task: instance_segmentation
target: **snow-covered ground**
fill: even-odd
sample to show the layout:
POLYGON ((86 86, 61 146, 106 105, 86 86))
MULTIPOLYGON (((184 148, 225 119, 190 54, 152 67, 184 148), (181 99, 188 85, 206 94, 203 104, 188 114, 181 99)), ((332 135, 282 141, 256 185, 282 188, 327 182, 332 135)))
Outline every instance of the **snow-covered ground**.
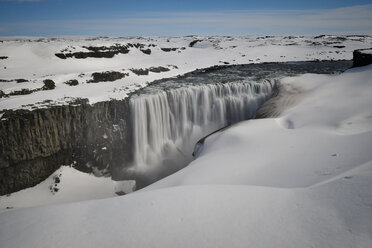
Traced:
MULTIPOLYGON (((372 243, 372 76, 372 65, 364 67, 351 69, 341 75, 321 75, 307 74, 295 77, 280 79, 283 87, 299 93, 287 99, 290 103, 281 105, 280 115, 275 118, 245 121, 207 138, 199 157, 184 169, 148 187, 129 195, 106 199, 66 204, 7 210, 0 213, 0 244, 4 247, 154 247, 335 247, 370 247, 372 243)), ((307 51, 291 47, 293 54, 307 51)), ((284 47, 278 46, 278 53, 284 47)), ((349 58, 350 54, 345 53, 345 58, 349 58)), ((61 183, 65 180, 62 173, 61 183)))
POLYGON ((11 95, 5 98, 0 98, 0 110, 23 108, 29 109, 57 104, 64 104, 78 98, 88 98, 90 103, 113 99, 121 99, 126 97, 128 93, 144 86, 156 79, 175 76, 200 68, 205 68, 213 65, 258 63, 263 62, 347 59, 352 59, 352 50, 372 47, 372 37, 366 36, 327 36, 289 36, 285 37, 275 36, 215 37, 201 37, 197 36, 183 37, 130 37, 126 38, 88 37, 41 38, 19 37, 1 38, 0 51, 0 74, 0 90, 7 94, 25 89, 33 90, 42 88, 44 79, 52 79, 56 84, 56 88, 47 92, 38 91, 25 95, 11 95), (89 47, 105 49, 120 46, 128 47, 129 53, 120 53, 111 58, 73 58, 62 59, 54 55, 60 53, 64 54, 82 52, 90 52, 89 47), (93 72, 115 71, 130 74, 113 82, 87 83, 92 77, 93 72), (137 75, 131 69, 146 69, 161 66, 170 70, 158 73, 150 71, 148 75, 137 75), (70 86, 64 83, 72 79, 77 79, 79 84, 75 86, 70 86), (29 82, 16 83, 15 79, 25 79, 29 82), (142 50, 151 49, 151 54, 146 54, 142 50))
POLYGON ((112 197, 133 192, 135 189, 136 185, 135 181, 114 181, 109 177, 97 177, 92 174, 83 173, 70 166, 62 166, 45 180, 34 187, 22 190, 12 194, 0 196, 0 211, 6 209, 26 207, 53 204, 72 202, 112 197))

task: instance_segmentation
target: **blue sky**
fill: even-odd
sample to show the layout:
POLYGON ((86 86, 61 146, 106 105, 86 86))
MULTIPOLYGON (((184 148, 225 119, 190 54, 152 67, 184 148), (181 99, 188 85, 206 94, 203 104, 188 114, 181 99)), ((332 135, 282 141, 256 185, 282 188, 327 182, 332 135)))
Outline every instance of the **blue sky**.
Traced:
POLYGON ((289 0, 285 1, 265 0, 256 1, 242 0, 223 0, 205 1, 199 0, 175 1, 168 1, 144 0, 140 1, 112 0, 101 1, 91 0, 0 0, 0 35, 4 36, 11 35, 55 36, 62 35, 89 35, 126 36, 187 35, 191 34, 208 35, 237 35, 260 34, 276 35, 299 34, 372 34, 372 0, 314 0, 300 1, 289 0))

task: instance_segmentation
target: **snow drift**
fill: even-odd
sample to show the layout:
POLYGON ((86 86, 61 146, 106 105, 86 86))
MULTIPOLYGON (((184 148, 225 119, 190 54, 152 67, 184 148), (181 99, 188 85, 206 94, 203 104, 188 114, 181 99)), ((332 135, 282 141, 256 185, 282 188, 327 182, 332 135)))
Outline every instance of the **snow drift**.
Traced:
POLYGON ((243 122, 207 138, 200 156, 186 168, 142 190, 126 196, 102 200, 6 211, 0 213, 0 242, 5 247, 59 247, 226 247, 342 247, 369 247, 372 241, 372 220, 372 156, 370 150, 372 146, 372 80, 372 66, 350 70, 340 75, 306 75, 282 79, 281 83, 285 86, 298 88, 302 91, 294 106, 287 106, 279 117, 243 122))

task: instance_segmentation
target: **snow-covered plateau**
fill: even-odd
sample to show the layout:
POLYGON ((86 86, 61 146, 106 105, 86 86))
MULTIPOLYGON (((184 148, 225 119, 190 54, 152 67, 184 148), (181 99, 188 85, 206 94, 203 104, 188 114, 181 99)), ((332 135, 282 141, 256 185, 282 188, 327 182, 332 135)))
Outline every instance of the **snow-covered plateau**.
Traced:
POLYGON ((141 37, 115 38, 101 37, 41 38, 19 37, 0 38, 0 96, 5 93, 8 97, 0 98, 0 110, 24 108, 31 109, 71 102, 78 98, 87 98, 91 104, 97 102, 113 99, 123 99, 131 92, 146 85, 153 80, 180 75, 198 68, 206 68, 214 65, 235 64, 287 61, 299 61, 352 59, 352 52, 357 49, 370 48, 372 44, 372 36, 343 36, 321 35, 319 36, 256 36, 234 37, 201 37, 197 36, 181 37, 141 37), (108 72, 117 72, 113 82, 104 82, 94 83, 94 73, 108 72), (46 92, 41 90, 46 79, 54 80, 55 88, 46 92))
MULTIPOLYGON (((196 158, 188 166, 169 176, 133 193, 135 181, 116 181, 83 173, 64 165, 38 186, 0 197, 0 247, 14 248, 19 247, 203 247, 323 247, 371 247, 372 240, 372 64, 329 75, 311 73, 276 78, 280 90, 278 95, 265 103, 262 108, 266 118, 243 121, 207 136, 200 145, 196 158), (126 195, 113 197, 116 191, 126 195)), ((197 69, 225 63, 240 64, 264 62, 351 59, 353 50, 372 47, 372 38, 367 36, 269 37, 193 37, 174 38, 106 38, 4 39, 0 46, 1 66, 1 89, 7 96, 0 99, 1 109, 36 108, 68 103, 67 99, 88 98, 90 103, 124 98, 130 93, 156 79, 175 76, 197 69), (93 72, 115 71, 125 73, 126 77, 110 82, 89 83, 94 79, 93 72), (55 81, 55 88, 47 91, 40 89, 25 95, 13 95, 9 93, 23 88, 36 89, 44 87, 45 78, 55 81), (78 79, 78 85, 72 86, 63 82, 78 79), (29 82, 17 83, 16 79, 25 79, 29 82), (104 56, 112 58, 88 57, 84 56, 104 56), (146 45, 125 46, 129 43, 146 45), (149 68, 159 68, 147 71, 147 75, 142 75, 149 68), (56 53, 64 53, 57 58, 56 53)))

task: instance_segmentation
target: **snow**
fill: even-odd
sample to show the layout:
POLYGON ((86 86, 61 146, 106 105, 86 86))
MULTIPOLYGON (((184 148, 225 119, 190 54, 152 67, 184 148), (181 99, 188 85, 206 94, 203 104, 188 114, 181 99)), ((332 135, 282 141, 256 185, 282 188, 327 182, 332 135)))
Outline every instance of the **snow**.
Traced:
MULTIPOLYGON (((66 204, 0 211, 0 244, 4 247, 145 247, 289 247, 370 247, 372 240, 372 99, 372 65, 364 67, 351 69, 341 75, 316 75, 310 74, 281 79, 282 87, 293 93, 290 97, 280 96, 276 103, 289 102, 278 107, 279 116, 271 118, 245 121, 210 136, 206 140, 198 158, 187 167, 172 175, 150 186, 126 196, 66 204)), ((80 174, 65 167, 67 173, 80 174)), ((62 174, 61 183, 65 180, 62 174)))
POLYGON ((317 75, 307 74, 296 77, 281 79, 281 84, 299 88, 302 86, 301 99, 297 99, 297 105, 283 111, 281 117, 256 120, 251 120, 237 124, 219 133, 213 135, 207 139, 199 157, 187 167, 167 179, 158 182, 147 188, 147 190, 177 185, 202 184, 250 184, 260 186, 287 188, 298 188, 309 187, 320 182, 331 178, 372 160, 370 149, 372 145, 372 116, 371 85, 372 67, 368 66, 362 70, 358 68, 350 70, 340 75, 317 75), (270 157, 264 154, 269 151, 270 157), (216 172, 211 174, 206 171, 216 172), (229 170, 225 169, 229 164, 229 170))
POLYGON ((7 208, 17 208, 35 206, 50 204, 55 204, 80 201, 113 197, 117 196, 117 192, 122 194, 134 192, 135 186, 135 181, 130 180, 126 181, 113 181, 108 177, 97 177, 93 175, 81 172, 70 166, 61 166, 60 168, 44 181, 34 187, 19 191, 6 196, 0 196, 0 210, 3 210, 7 208), (54 187, 59 191, 53 191, 54 187), (55 181, 58 176, 59 181, 55 181))
POLYGON ((372 54, 372 49, 364 49, 363 48, 362 53, 368 54, 372 54))
POLYGON ((0 88, 5 94, 15 90, 40 88, 43 84, 42 80, 51 79, 55 81, 56 88, 47 92, 39 91, 28 95, 0 98, 0 110, 9 109, 45 107, 44 100, 52 100, 52 104, 65 104, 75 98, 87 98, 91 104, 112 99, 123 99, 131 92, 146 85, 150 82, 157 79, 176 76, 197 69, 225 63, 238 64, 284 61, 306 61, 311 60, 352 59, 352 50, 372 47, 372 37, 324 36, 316 37, 312 36, 270 37, 251 36, 233 37, 216 36, 212 37, 204 37, 195 36, 191 37, 125 37, 121 38, 93 37, 36 38, 28 37, 2 37, 3 41, 0 45, 0 56, 7 56, 8 58, 0 61, 0 79, 11 80, 22 78, 30 81, 18 84, 14 81, 7 83, 0 82, 0 88), (116 55, 112 58, 92 58, 78 59, 74 58, 60 59, 54 55, 66 49, 71 52, 88 51, 84 46, 100 46, 127 45, 128 43, 135 44, 139 43, 152 50, 150 55, 145 54, 135 47, 130 48, 129 53, 116 55), (117 71, 129 73, 128 77, 113 82, 85 83, 91 78, 92 72, 117 71), (167 67, 171 71, 158 73, 149 72, 149 75, 139 76, 130 71, 130 69, 148 68, 159 66, 167 67), (72 79, 77 79, 80 83, 76 86, 70 86, 63 83, 72 79), (166 52, 160 48, 185 48, 174 51, 166 52), (190 42, 200 40, 193 47, 189 47, 190 42))
MULTIPOLYGON (((116 195, 115 192, 130 192, 135 188, 134 182, 113 182, 107 178, 99 178, 79 172, 68 166, 63 167, 38 186, 0 198, 1 209, 7 206, 23 207, 50 202, 62 204, 16 209, 8 209, 0 212, 0 247, 126 247, 286 247, 370 247, 372 242, 372 85, 372 65, 364 67, 351 69, 340 75, 320 75, 308 74, 280 79, 282 94, 271 103, 277 106, 276 117, 245 121, 210 136, 206 139, 197 159, 184 169, 145 188, 127 195, 104 199, 70 203, 65 203, 67 199, 94 199, 116 195), (56 175, 60 174, 59 191, 51 193, 49 186, 54 185, 56 175)), ((280 42, 278 37, 260 39, 223 37, 218 44, 222 49, 242 43, 247 55, 256 58, 260 51, 268 54, 267 60, 281 59, 278 51, 288 52, 286 59, 304 58, 309 49, 315 52, 314 58, 323 58, 321 47, 307 47, 308 38, 294 37, 300 45, 287 46, 273 45, 280 42)), ((193 69, 190 65, 182 67, 182 60, 191 63, 197 60, 191 56, 197 48, 200 61, 193 66, 204 66, 231 58, 237 63, 245 62, 234 54, 238 47, 220 53, 218 48, 213 54, 214 45, 205 41, 196 43, 195 48, 185 50, 191 55, 170 61, 181 69, 164 74, 159 77, 193 69), (210 58, 202 57, 210 52, 210 58)), ((28 103, 31 98, 20 96, 0 100, 1 107, 19 107, 14 99, 28 103)), ((371 45, 350 38, 342 43, 351 51, 354 47, 371 45)), ((52 64, 48 69, 60 77, 68 66, 66 61, 58 61, 66 66, 60 69, 52 64)), ((97 91, 108 88, 120 82, 88 84, 97 91)), ((185 43, 187 38, 171 38, 168 47, 185 43)), ((85 62, 77 61, 69 69, 76 68, 74 73, 80 74, 85 62)), ((96 95, 91 92, 85 94, 91 101, 102 100, 105 94, 96 95)), ((36 78, 42 77, 44 68, 35 66, 36 78)), ((23 46, 21 41, 6 41, 12 46, 23 46)), ((335 40, 332 35, 310 40, 335 40)), ((150 60, 144 60, 142 68, 150 66, 150 60)), ((156 38, 158 42, 167 43, 166 38, 156 38)), ((295 40, 281 38, 284 44, 295 40)), ((168 58, 158 55, 159 62, 168 58)), ((14 78, 14 74, 10 74, 1 77, 14 78)), ((349 59, 350 52, 342 55, 349 59)), ((82 83, 80 90, 89 85, 82 83)), ((102 45, 112 41, 102 40, 102 45)), ((26 52, 33 43, 27 43, 27 47, 26 52)), ((10 55, 0 50, 0 55, 10 55)), ((137 77, 139 83, 143 77, 137 77)), ((154 62, 151 66, 160 65, 154 62)))

